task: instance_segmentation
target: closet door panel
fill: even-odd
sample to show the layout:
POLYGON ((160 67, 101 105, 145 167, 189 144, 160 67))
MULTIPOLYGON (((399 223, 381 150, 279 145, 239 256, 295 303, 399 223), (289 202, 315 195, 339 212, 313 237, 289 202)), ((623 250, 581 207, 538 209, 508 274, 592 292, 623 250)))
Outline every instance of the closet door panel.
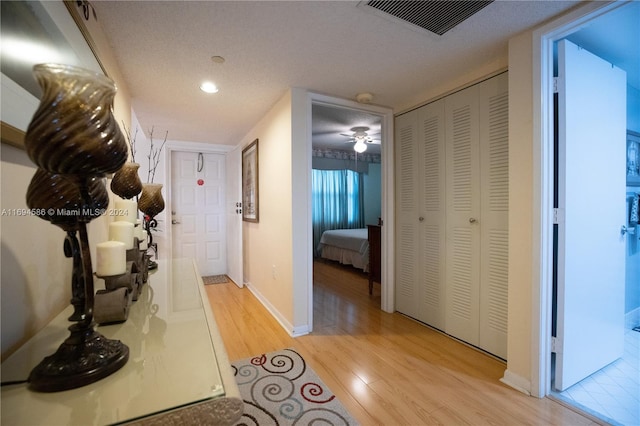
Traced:
POLYGON ((420 189, 416 182, 418 182, 419 159, 418 154, 417 112, 413 111, 397 117, 395 121, 396 195, 396 282, 395 290, 396 307, 398 311, 415 318, 419 316, 419 303, 421 291, 418 269, 421 264, 419 257, 419 199, 420 189))
POLYGON ((506 359, 508 262, 508 106, 507 77, 505 73, 396 118, 396 266, 396 306, 397 310, 471 344, 506 359))
POLYGON ((479 278, 480 228, 481 220, 479 207, 480 203, 480 190, 479 149, 478 137, 479 133, 478 92, 477 85, 445 98, 446 170, 446 233, 447 243, 446 290, 446 332, 476 346, 479 341, 479 278))
POLYGON ((508 188, 508 78, 506 73, 479 84, 481 184, 481 212, 482 222, 480 239, 481 243, 480 290, 480 334, 479 347, 506 360, 507 342, 507 302, 508 280, 508 209, 509 205, 508 188))
POLYGON ((421 225, 421 274, 420 315, 418 319, 438 329, 444 329, 445 288, 444 283, 445 267, 445 169, 444 112, 444 100, 426 105, 418 110, 418 129, 420 133, 419 142, 419 151, 422 167, 419 185, 422 189, 419 221, 421 225))

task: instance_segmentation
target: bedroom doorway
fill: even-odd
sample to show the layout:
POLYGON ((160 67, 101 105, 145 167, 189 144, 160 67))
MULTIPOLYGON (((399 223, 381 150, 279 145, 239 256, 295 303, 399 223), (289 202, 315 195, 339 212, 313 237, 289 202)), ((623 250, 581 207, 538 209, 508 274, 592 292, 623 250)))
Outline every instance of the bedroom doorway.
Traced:
MULTIPOLYGON (((386 116, 365 110, 365 106, 342 105, 325 102, 313 102, 311 114, 312 176, 312 226, 313 230, 312 265, 316 261, 331 262, 341 266, 348 273, 356 272, 366 278, 370 269, 369 260, 368 225, 377 226, 384 223, 383 191, 384 183, 384 132, 382 128, 386 116), (336 240, 320 242, 325 229, 339 234, 336 240)), ((373 294, 380 298, 382 290, 382 279, 378 278, 373 285, 373 294)), ((380 255, 373 257, 380 259, 380 255)))

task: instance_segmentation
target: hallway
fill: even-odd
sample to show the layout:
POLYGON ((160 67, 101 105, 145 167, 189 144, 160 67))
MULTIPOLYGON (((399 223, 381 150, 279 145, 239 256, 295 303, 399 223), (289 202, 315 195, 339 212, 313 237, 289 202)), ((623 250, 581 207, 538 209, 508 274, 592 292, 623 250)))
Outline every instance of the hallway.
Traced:
POLYGON ((363 425, 425 425, 429 424, 464 425, 492 424, 596 425, 594 421, 550 399, 529 397, 501 383, 505 364, 398 313, 389 314, 380 310, 379 286, 374 286, 374 296, 368 296, 368 281, 365 274, 330 263, 314 262, 314 330, 311 334, 295 338, 290 337, 247 288, 240 289, 232 283, 205 286, 221 334, 231 361, 289 347, 299 352, 355 418, 363 425))

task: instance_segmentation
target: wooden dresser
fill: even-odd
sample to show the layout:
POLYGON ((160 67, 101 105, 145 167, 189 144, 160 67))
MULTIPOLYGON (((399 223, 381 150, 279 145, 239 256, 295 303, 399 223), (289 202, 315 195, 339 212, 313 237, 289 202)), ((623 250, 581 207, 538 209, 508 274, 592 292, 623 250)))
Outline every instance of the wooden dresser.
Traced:
MULTIPOLYGON (((129 347, 129 360, 120 370, 97 382, 75 389, 52 393, 41 393, 30 391, 26 384, 5 386, 1 390, 1 423, 9 425, 98 425, 120 423, 141 425, 152 424, 232 424, 242 415, 243 403, 202 283, 193 260, 187 259, 159 261, 159 269, 150 275, 139 298, 132 306, 127 321, 123 323, 97 327, 97 331, 108 338, 120 340, 129 347)), ((30 371, 44 356, 52 353, 68 334, 67 328, 70 324, 66 318, 73 312, 70 306, 3 363, 1 370, 3 381, 26 379, 30 371)))
POLYGON ((369 252, 369 294, 372 294, 373 290, 373 281, 381 283, 381 226, 377 225, 367 225, 368 230, 369 252))

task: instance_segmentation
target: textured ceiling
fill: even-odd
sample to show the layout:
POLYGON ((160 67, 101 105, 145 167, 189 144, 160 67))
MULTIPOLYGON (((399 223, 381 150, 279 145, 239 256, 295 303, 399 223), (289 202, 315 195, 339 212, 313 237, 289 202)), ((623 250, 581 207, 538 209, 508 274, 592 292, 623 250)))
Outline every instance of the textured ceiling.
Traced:
POLYGON ((133 98, 133 107, 144 131, 153 126, 161 133, 168 129, 170 139, 235 145, 290 87, 302 87, 317 92, 350 99, 360 92, 374 93, 374 103, 398 109, 421 102, 420 91, 467 72, 471 68, 496 60, 506 54, 508 38, 574 4, 559 2, 520 2, 517 6, 511 2, 495 2, 441 38, 407 28, 370 12, 351 1, 244 2, 100 1, 93 3, 99 20, 112 45, 133 98), (197 87, 204 78, 213 80, 221 89, 216 95, 204 95, 197 87), (214 55, 224 56, 225 64, 216 64, 209 59, 214 55))
MULTIPOLYGON (((422 103, 429 89, 463 77, 469 70, 506 60, 508 39, 574 6, 579 2, 545 1, 496 1, 441 37, 384 18, 353 1, 185 1, 93 1, 98 18, 111 44, 133 98, 133 107, 144 131, 154 126, 159 133, 169 131, 169 139, 236 145, 290 87, 299 87, 341 98, 354 99, 357 93, 370 91, 374 96, 373 103, 390 107, 397 111, 422 103), (213 80, 221 89, 216 95, 205 95, 197 88, 203 79, 213 80), (227 60, 222 64, 214 63, 210 58, 218 54, 227 60)), ((346 134, 354 124, 336 121, 331 130, 346 134)))

